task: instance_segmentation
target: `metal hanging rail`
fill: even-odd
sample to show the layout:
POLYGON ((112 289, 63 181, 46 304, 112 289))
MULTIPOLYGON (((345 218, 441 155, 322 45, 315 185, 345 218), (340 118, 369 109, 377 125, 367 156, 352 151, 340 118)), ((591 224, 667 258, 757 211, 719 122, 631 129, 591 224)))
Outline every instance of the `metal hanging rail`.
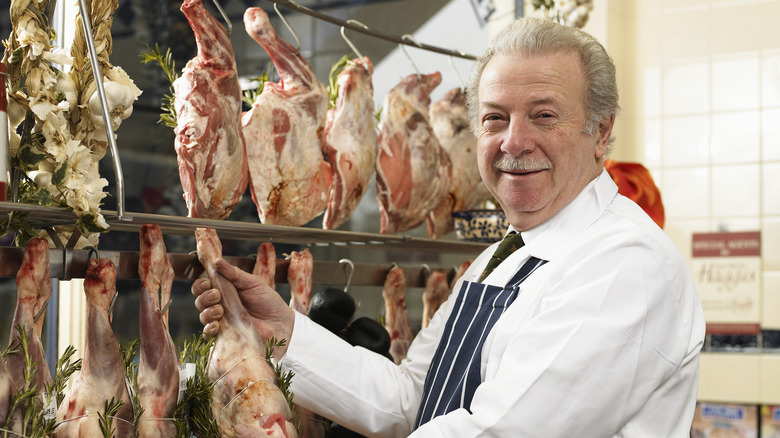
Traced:
MULTIPOLYGON (((388 263, 384 264, 372 263, 353 263, 353 269, 348 281, 344 267, 340 262, 315 260, 313 263, 312 284, 317 285, 343 286, 348 282, 350 286, 382 286, 392 265, 388 263)), ((50 249, 50 275, 54 278, 65 280, 85 277, 89 258, 95 256, 92 250, 50 249)), ((184 281, 191 281, 202 276, 204 270, 195 254, 170 253, 166 254, 174 270, 175 280, 184 281)), ((139 279, 138 270, 139 252, 129 251, 100 251, 100 257, 111 260, 116 267, 118 279, 139 279)), ((23 259, 24 247, 0 247, 0 278, 11 278, 15 277, 23 259)), ((424 287, 428 277, 433 270, 445 273, 450 280, 455 276, 455 268, 432 268, 422 265, 398 267, 404 271, 408 287, 424 287)), ((289 261, 285 259, 276 259, 275 284, 287 284, 289 261)), ((225 256, 227 261, 245 271, 251 272, 255 262, 254 257, 225 256)))
MULTIPOLYGON (((127 212, 120 221, 117 212, 104 210, 103 214, 111 229, 116 231, 139 232, 143 224, 154 224, 160 226, 164 234, 192 236, 196 228, 212 228, 216 230, 221 239, 230 239, 251 241, 296 244, 306 246, 333 246, 380 250, 397 249, 407 251, 430 252, 454 254, 478 254, 489 245, 482 243, 423 238, 408 235, 396 234, 381 234, 302 227, 293 227, 234 221, 183 217, 144 213, 127 212)), ((36 229, 45 229, 59 225, 68 225, 75 222, 75 213, 64 208, 41 206, 8 202, 0 202, 0 215, 12 212, 26 214, 27 222, 36 229)))
POLYGON ((344 21, 313 10, 300 5, 291 0, 268 0, 269 2, 280 5, 289 9, 297 11, 316 18, 325 21, 377 38, 386 40, 392 42, 451 56, 472 60, 479 59, 474 55, 468 54, 458 50, 450 50, 418 42, 412 39, 378 32, 349 20, 344 21))

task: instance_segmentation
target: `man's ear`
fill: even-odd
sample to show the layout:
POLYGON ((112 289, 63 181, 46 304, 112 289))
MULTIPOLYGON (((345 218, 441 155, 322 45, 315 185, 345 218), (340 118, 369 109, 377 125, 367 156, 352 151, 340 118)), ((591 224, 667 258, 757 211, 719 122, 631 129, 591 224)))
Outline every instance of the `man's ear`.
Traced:
POLYGON ((598 142, 596 146, 595 152, 595 156, 597 159, 601 159, 607 154, 609 142, 614 124, 615 118, 615 114, 611 114, 610 116, 602 120, 603 121, 599 124, 598 137, 598 142))

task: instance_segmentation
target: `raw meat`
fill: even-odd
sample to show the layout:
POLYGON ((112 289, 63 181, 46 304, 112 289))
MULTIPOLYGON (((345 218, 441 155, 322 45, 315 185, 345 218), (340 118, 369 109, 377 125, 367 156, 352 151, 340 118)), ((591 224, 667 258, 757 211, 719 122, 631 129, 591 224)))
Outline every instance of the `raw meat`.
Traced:
POLYGON ((169 332, 167 307, 170 303, 170 297, 174 271, 168 259, 162 233, 157 225, 143 225, 140 234, 140 254, 138 270, 143 289, 140 306, 140 356, 138 370, 138 395, 140 404, 144 411, 138 425, 139 437, 175 437, 177 430, 175 424, 171 419, 177 403, 179 384, 179 355, 169 332))
POLYGON ((427 216, 427 225, 429 237, 438 238, 454 230, 453 212, 474 209, 492 197, 481 179, 477 163, 477 141, 471 130, 467 114, 466 97, 460 87, 447 92, 444 97, 431 105, 429 113, 431 126, 442 147, 447 153, 452 164, 452 177, 447 196, 427 216))
MULTIPOLYGON (((33 383, 41 395, 52 382, 52 378, 47 364, 41 339, 45 311, 45 307, 52 293, 48 242, 41 238, 32 238, 26 244, 22 262, 16 276, 17 292, 17 302, 11 329, 9 345, 18 347, 20 340, 20 333, 18 329, 20 324, 26 335, 28 344, 28 349, 31 361, 37 364, 33 383)), ((8 370, 12 381, 20 388, 24 381, 24 374, 25 366, 23 354, 19 353, 8 355, 7 362, 8 370)))
POLYGON ((276 256, 275 250, 273 244, 269 242, 262 242, 258 248, 256 262, 253 269, 253 274, 261 278, 271 289, 275 289, 276 256))
POLYGON ((307 316, 311 297, 313 266, 313 257, 307 247, 302 251, 294 251, 288 256, 289 264, 287 273, 291 296, 290 307, 307 316))
POLYGON ((266 82, 262 92, 257 98, 251 109, 242 116, 241 126, 245 142, 251 182, 251 193, 257 207, 259 218, 263 224, 298 226, 308 223, 325 209, 333 177, 331 168, 323 158, 321 147, 322 135, 328 107, 328 93, 300 54, 296 54, 296 49, 277 35, 270 23, 267 15, 262 9, 254 7, 246 10, 244 20, 247 33, 261 45, 273 61, 280 78, 278 83, 266 82))
POLYGON ((216 271, 215 260, 221 256, 222 246, 214 230, 200 228, 195 231, 198 256, 205 269, 212 286, 221 291, 224 314, 209 360, 208 369, 208 380, 213 383, 212 409, 221 437, 228 438, 239 436, 264 436, 292 438, 297 436, 295 428, 290 422, 291 412, 284 396, 276 385, 276 373, 266 360, 265 351, 266 342, 261 338, 243 305, 233 284, 216 271))
POLYGON ((460 277, 461 277, 470 266, 473 262, 473 260, 469 260, 462 262, 460 266, 457 269, 450 283, 450 290, 454 289, 455 284, 460 277))
POLYGON ((373 86, 371 79, 373 65, 368 57, 355 59, 340 72, 337 79, 338 87, 338 96, 334 107, 328 110, 322 144, 322 148, 334 172, 333 183, 323 219, 323 229, 335 229, 347 221, 356 209, 374 177, 378 147, 374 116, 373 86))
POLYGON ((389 271, 384 282, 382 294, 385 302, 385 315, 384 320, 385 328, 390 335, 391 341, 390 353, 393 358, 395 363, 399 363, 405 357, 413 338, 413 335, 409 319, 405 301, 406 295, 406 278, 402 269, 397 266, 393 266, 389 271))
POLYGON ((201 0, 186 0, 181 7, 194 32, 199 54, 187 63, 180 77, 174 82, 177 122, 175 144, 178 160, 180 177, 190 217, 221 219, 227 217, 245 192, 249 179, 245 150, 240 128, 241 106, 241 93, 232 46, 227 33, 223 26, 204 9, 201 0))
POLYGON ((429 75, 408 75, 385 96, 379 128, 379 152, 376 167, 377 197, 380 213, 380 233, 391 233, 405 231, 420 225, 433 207, 441 203, 449 189, 451 174, 450 160, 434 134, 429 122, 428 110, 431 92, 441 81, 441 74, 437 72, 429 75))
MULTIPOLYGON (((0 425, 2 425, 6 419, 10 402, 10 397, 15 388, 12 384, 9 372, 4 359, 0 356, 0 425)), ((19 413, 15 416, 13 425, 11 426, 12 437, 14 433, 20 433, 21 431, 20 423, 21 419, 19 413)))
POLYGON ((56 437, 101 437, 98 413, 104 413, 106 402, 112 399, 123 403, 113 418, 114 437, 131 437, 133 416, 131 402, 126 384, 126 377, 120 351, 111 326, 109 311, 116 294, 116 270, 113 262, 107 259, 90 259, 88 265, 84 286, 87 309, 86 336, 81 370, 73 382, 56 415, 57 422, 61 422, 56 431, 56 437))
POLYGON ((446 301, 450 291, 450 287, 445 273, 441 271, 432 271, 426 282, 426 285, 422 295, 423 303, 422 328, 426 328, 435 313, 443 302, 446 301))
MULTIPOLYGON (((301 251, 293 251, 288 257, 289 262, 288 269, 288 280, 291 294, 290 307, 304 315, 308 314, 312 288, 313 258, 308 248, 301 251)), ((295 408, 297 416, 300 421, 301 438, 321 438, 325 436, 325 429, 323 419, 307 409, 297 406, 295 408)))

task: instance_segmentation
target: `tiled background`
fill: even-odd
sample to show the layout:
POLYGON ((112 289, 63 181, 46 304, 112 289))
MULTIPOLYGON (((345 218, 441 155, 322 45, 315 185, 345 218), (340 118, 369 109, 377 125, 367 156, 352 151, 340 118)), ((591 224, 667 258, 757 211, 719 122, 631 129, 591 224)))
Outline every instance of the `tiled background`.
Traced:
MULTIPOLYGON (((762 329, 780 329, 780 25, 780 0, 594 0, 594 8, 584 29, 601 40, 617 64, 622 110, 615 129, 617 139, 613 159, 639 162, 648 167, 661 191, 666 212, 665 230, 690 260, 692 233, 723 231, 761 231, 763 279, 762 290, 763 308, 762 329)), ((496 17, 493 26, 497 28, 513 17, 508 13, 496 17)), ((514 0, 498 0, 509 9, 514 0)))

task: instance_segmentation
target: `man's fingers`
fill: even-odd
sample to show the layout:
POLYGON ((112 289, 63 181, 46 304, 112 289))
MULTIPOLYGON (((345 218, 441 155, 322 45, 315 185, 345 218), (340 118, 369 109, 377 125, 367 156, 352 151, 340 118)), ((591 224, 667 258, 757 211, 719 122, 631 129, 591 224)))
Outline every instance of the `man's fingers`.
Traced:
POLYGON ((237 268, 221 258, 218 258, 215 263, 215 266, 218 272, 228 280, 233 283, 237 290, 247 289, 255 285, 259 281, 257 277, 252 274, 237 268))
POLYGON ((191 289, 192 294, 197 297, 207 290, 212 289, 208 278, 197 278, 193 283, 191 289))
POLYGON ((217 321, 213 321, 204 326, 203 333, 205 338, 206 337, 212 337, 217 335, 219 331, 219 322, 217 321))
POLYGON ((195 301, 195 305, 198 310, 202 311, 221 302, 221 295, 219 290, 215 289, 211 289, 207 291, 202 293, 196 297, 195 301))

